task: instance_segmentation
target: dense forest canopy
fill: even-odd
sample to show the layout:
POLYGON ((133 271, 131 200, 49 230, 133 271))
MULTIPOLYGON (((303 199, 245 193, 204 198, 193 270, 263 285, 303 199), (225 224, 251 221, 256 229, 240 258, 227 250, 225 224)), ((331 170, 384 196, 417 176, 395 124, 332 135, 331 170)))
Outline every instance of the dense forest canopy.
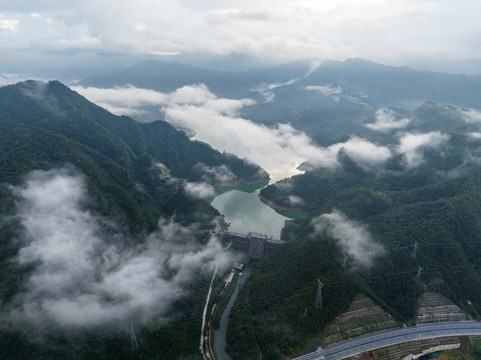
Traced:
POLYGON ((61 358, 156 358, 160 352, 168 359, 197 352, 202 303, 215 262, 225 269, 232 259, 221 251, 221 244, 210 236, 208 230, 214 221, 220 221, 219 214, 202 197, 212 195, 214 185, 239 181, 264 181, 269 177, 262 169, 231 154, 220 153, 206 144, 190 140, 186 135, 163 121, 141 124, 129 118, 116 116, 91 103, 59 82, 29 81, 0 88, 0 245, 0 296, 2 325, 0 332, 2 358, 34 358, 38 356, 61 358), (131 320, 134 324, 140 344, 137 353, 131 354, 129 333, 131 320))

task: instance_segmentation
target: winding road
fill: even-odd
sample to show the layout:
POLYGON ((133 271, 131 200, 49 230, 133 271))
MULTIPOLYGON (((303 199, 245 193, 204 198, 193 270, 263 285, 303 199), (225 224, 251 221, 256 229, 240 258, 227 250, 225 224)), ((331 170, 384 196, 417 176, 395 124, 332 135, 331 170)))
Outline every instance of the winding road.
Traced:
POLYGON ((388 346, 406 342, 439 337, 474 335, 481 335, 481 322, 462 322, 440 323, 420 325, 411 327, 396 329, 380 332, 356 338, 322 349, 294 358, 293 360, 337 360, 342 359, 368 351, 388 346))

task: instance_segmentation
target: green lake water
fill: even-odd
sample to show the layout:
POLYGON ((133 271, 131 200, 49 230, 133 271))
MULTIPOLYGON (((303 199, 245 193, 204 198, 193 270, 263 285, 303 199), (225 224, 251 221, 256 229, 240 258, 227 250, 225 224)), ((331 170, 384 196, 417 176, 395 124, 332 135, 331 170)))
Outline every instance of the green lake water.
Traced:
POLYGON ((279 237, 285 221, 289 218, 279 214, 269 206, 261 201, 258 196, 260 189, 253 192, 245 192, 237 190, 232 190, 216 197, 210 204, 219 211, 223 215, 227 223, 231 223, 229 231, 242 233, 255 232, 272 236, 277 239, 281 238, 279 237))

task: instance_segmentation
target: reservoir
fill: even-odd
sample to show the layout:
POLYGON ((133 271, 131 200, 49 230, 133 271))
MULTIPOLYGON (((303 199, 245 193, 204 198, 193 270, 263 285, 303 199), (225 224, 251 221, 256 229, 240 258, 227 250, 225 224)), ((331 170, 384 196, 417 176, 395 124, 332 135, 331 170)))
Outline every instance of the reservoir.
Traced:
POLYGON ((271 236, 277 239, 280 239, 280 234, 285 222, 288 218, 279 214, 269 206, 261 201, 258 195, 261 189, 258 189, 253 192, 243 192, 235 189, 217 196, 210 204, 219 211, 223 215, 226 222, 231 224, 228 231, 243 233, 254 232, 271 236))

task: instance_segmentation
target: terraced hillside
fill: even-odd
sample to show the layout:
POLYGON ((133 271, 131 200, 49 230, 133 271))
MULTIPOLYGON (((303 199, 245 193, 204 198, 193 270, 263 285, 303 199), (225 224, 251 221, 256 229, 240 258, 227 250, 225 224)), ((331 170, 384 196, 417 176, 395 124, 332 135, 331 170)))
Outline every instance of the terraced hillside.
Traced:
POLYGON ((348 311, 335 319, 327 328, 324 335, 323 345, 327 347, 345 340, 373 332, 393 328, 397 325, 394 319, 380 307, 373 302, 370 298, 360 294, 355 297, 348 311))
POLYGON ((466 316, 459 307, 452 303, 450 300, 438 293, 432 292, 427 292, 422 295, 420 299, 420 307, 418 311, 416 323, 421 324, 437 322, 458 321, 468 320, 466 316))

